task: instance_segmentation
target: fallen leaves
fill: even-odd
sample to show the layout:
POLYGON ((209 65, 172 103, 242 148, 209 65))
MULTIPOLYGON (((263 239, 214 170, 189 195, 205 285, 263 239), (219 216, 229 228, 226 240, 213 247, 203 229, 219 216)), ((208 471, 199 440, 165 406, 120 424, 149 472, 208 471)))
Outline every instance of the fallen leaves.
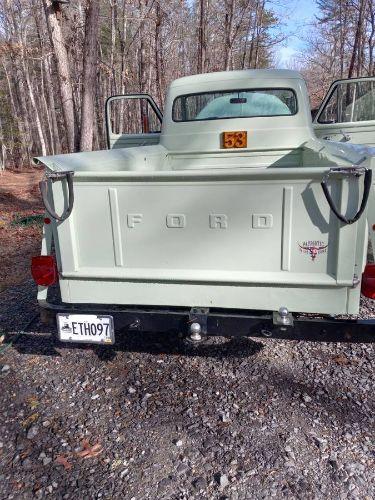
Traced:
POLYGON ((24 485, 24 483, 20 481, 12 481, 12 482, 14 489, 19 490, 23 489, 24 485))
POLYGON ((36 356, 30 356, 27 361, 27 364, 31 366, 34 365, 40 365, 40 356, 34 355, 36 356))
POLYGON ((343 355, 339 355, 334 357, 333 356, 333 361, 339 365, 344 366, 350 364, 350 360, 345 356, 343 355))
POLYGON ((110 469, 115 470, 123 465, 123 460, 121 459, 116 459, 112 462, 111 467, 112 468, 110 469))
POLYGON ((23 428, 27 428, 29 427, 38 420, 39 416, 39 414, 38 413, 34 413, 30 415, 22 422, 22 426, 23 428))
POLYGON ((31 449, 27 449, 23 451, 20 454, 20 458, 23 460, 29 456, 31 454, 32 450, 31 449))
POLYGON ((83 449, 81 451, 77 452, 77 456, 84 459, 92 458, 97 456, 102 453, 103 449, 101 445, 97 443, 91 446, 88 440, 84 439, 81 444, 83 449))
POLYGON ((43 174, 43 170, 16 172, 9 171, 1 176, 0 204, 1 208, 0 239, 1 258, 0 275, 0 289, 5 289, 10 285, 22 282, 30 277, 30 259, 32 255, 38 255, 40 251, 41 229, 35 225, 22 227, 10 225, 16 213, 20 216, 36 215, 42 212, 43 208, 38 190, 38 182, 43 174))
POLYGON ((72 465, 64 455, 58 455, 55 460, 56 463, 63 466, 66 471, 70 470, 72 467, 72 465))
POLYGON ((27 398, 27 402, 29 405, 31 410, 32 410, 36 409, 39 405, 39 402, 36 396, 31 396, 27 398))
MULTIPOLYGON (((75 453, 76 456, 83 459, 87 459, 96 457, 101 454, 103 450, 102 446, 98 443, 91 445, 87 439, 84 439, 81 443, 81 450, 75 453)), ((74 457, 72 456, 62 455, 58 455, 55 460, 58 465, 62 465, 66 471, 69 471, 73 466, 70 460, 74 457)))

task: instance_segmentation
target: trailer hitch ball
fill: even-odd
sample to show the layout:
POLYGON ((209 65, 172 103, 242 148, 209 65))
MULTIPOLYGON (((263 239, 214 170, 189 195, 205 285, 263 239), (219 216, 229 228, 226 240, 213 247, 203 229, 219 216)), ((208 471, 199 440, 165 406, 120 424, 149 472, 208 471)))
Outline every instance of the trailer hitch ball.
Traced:
POLYGON ((200 342, 202 339, 202 334, 201 336, 202 329, 201 325, 197 322, 192 322, 189 328, 190 334, 189 336, 191 341, 196 342, 200 342))
POLYGON ((292 327, 294 322, 293 317, 293 316, 289 311, 287 307, 283 306, 281 307, 280 307, 278 311, 273 312, 273 323, 275 326, 284 327, 292 327))
POLYGON ((288 322, 288 318, 289 312, 287 308, 287 307, 282 306, 279 310, 280 322, 287 324, 288 322))

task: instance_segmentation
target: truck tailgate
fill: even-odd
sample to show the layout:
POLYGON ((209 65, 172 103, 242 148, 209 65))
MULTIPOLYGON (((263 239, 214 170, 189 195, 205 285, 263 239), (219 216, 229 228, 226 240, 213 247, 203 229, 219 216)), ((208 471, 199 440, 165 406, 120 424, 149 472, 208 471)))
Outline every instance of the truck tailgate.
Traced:
MULTIPOLYGON (((292 287, 294 295, 303 289, 325 290, 342 296, 340 308, 347 310, 347 287, 352 287, 355 274, 361 273, 363 247, 365 239, 364 218, 357 224, 340 227, 340 223, 329 208, 320 185, 322 174, 321 168, 275 168, 236 172, 164 172, 139 174, 134 172, 104 174, 79 172, 74 177, 75 204, 72 215, 58 226, 59 255, 62 278, 70 282, 71 292, 74 280, 144 284, 145 291, 151 283, 175 284, 234 287, 250 287, 261 295, 278 287, 292 287)), ((351 179, 333 181, 332 195, 344 211, 356 212, 358 197, 347 196, 351 179)), ((65 198, 60 183, 53 183, 53 192, 57 211, 62 210, 65 198)), ((166 302, 161 296, 155 298, 155 305, 166 302)), ((214 300, 209 304, 202 304, 197 295, 196 300, 199 305, 217 305, 214 300)), ((176 299, 174 305, 192 305, 181 303, 181 298, 176 299)), ((235 301, 229 307, 244 307, 235 301)), ((109 299, 104 296, 102 303, 109 299)))

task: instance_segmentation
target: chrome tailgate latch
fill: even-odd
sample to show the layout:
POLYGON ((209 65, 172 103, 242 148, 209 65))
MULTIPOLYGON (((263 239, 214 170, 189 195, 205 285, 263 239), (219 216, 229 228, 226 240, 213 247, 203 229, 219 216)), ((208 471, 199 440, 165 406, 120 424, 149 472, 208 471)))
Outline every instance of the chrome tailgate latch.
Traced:
POLYGON ((365 209, 367 204, 372 183, 372 170, 367 168, 353 166, 346 168, 341 167, 335 168, 331 168, 323 177, 321 184, 326 200, 332 211, 340 221, 347 225, 352 224, 359 220, 365 209), (331 175, 334 174, 346 175, 358 177, 364 174, 364 186, 362 200, 359 208, 356 214, 351 219, 340 213, 334 202, 328 189, 327 183, 331 175))
POLYGON ((39 186, 44 206, 47 213, 51 218, 57 221, 61 222, 68 218, 72 211, 74 202, 73 179, 74 171, 58 171, 46 173, 46 179, 39 182, 39 186), (60 216, 55 211, 50 202, 50 195, 48 187, 48 178, 53 182, 66 179, 67 184, 68 188, 68 198, 67 207, 60 216))

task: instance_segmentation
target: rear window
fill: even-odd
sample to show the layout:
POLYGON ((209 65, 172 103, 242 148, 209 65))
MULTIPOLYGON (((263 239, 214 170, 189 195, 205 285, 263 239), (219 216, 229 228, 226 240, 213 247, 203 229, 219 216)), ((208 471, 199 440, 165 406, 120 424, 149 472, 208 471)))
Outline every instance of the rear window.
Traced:
POLYGON ((261 117, 292 115, 297 114, 297 101, 295 93, 292 89, 265 89, 232 90, 228 91, 207 92, 196 94, 182 95, 176 98, 173 105, 172 116, 173 120, 177 122, 238 118, 261 117))

